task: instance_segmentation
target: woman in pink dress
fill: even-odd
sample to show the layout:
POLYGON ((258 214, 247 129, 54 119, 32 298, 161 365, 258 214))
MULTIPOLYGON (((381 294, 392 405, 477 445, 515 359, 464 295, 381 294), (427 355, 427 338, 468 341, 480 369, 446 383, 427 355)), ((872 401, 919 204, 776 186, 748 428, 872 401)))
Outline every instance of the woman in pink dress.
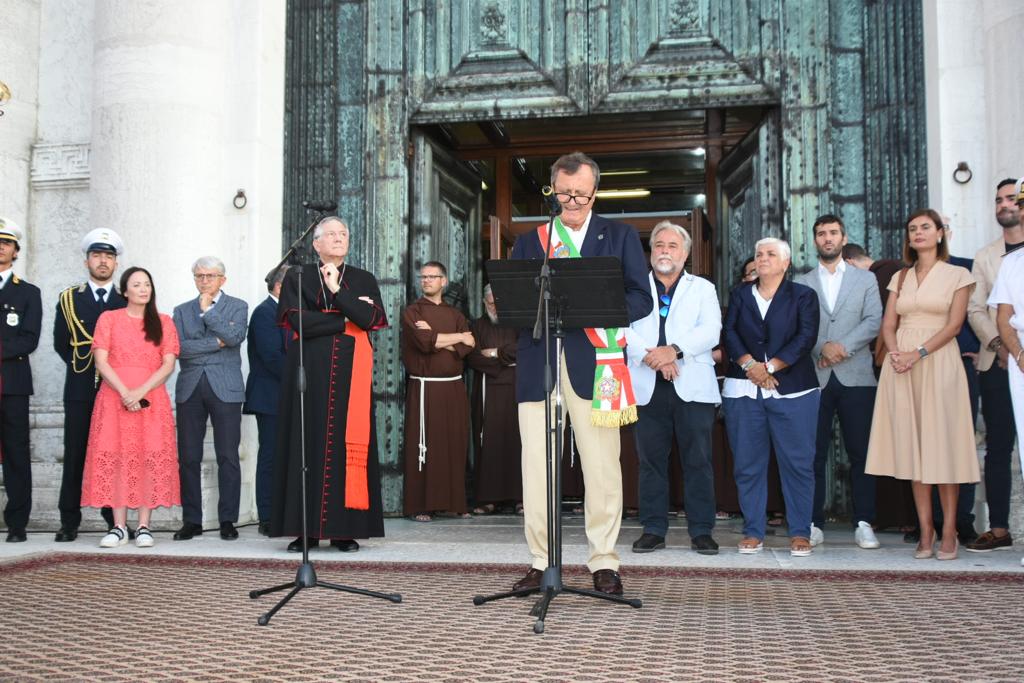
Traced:
POLYGON ((95 365, 102 380, 92 417, 83 480, 82 505, 96 507, 111 506, 115 525, 101 540, 100 547, 116 547, 127 543, 127 508, 138 508, 137 547, 151 547, 154 542, 149 526, 152 507, 180 505, 180 493, 175 430, 170 402, 164 384, 173 370, 179 350, 178 336, 170 316, 158 313, 152 278, 146 269, 132 267, 125 271, 120 280, 120 289, 128 301, 127 308, 104 312, 97 321, 93 341, 95 365))

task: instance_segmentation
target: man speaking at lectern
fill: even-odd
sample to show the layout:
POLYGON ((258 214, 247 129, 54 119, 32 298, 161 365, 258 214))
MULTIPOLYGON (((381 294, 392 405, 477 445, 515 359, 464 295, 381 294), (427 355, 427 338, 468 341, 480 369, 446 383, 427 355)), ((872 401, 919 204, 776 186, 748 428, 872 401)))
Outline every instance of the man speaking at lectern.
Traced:
MULTIPOLYGON (((588 568, 593 574, 595 590, 615 595, 622 593, 618 556, 615 550, 623 509, 620 457, 619 426, 636 421, 636 407, 623 354, 624 328, 567 329, 564 342, 560 369, 564 403, 568 411, 580 456, 585 482, 585 525, 589 548, 588 568)), ((597 163, 579 151, 561 157, 551 166, 551 185, 562 210, 553 223, 550 258, 616 257, 621 261, 629 323, 644 318, 652 309, 645 256, 637 232, 632 226, 602 218, 591 211, 601 174, 597 163)), ((543 571, 548 565, 547 503, 544 397, 544 342, 532 340, 532 329, 519 331, 516 388, 522 444, 523 492, 526 537, 533 560, 530 571, 512 587, 516 590, 540 586, 543 571)), ((548 223, 520 236, 513 249, 512 259, 544 259, 548 223)), ((554 345, 552 340, 550 362, 555 367, 554 345)))

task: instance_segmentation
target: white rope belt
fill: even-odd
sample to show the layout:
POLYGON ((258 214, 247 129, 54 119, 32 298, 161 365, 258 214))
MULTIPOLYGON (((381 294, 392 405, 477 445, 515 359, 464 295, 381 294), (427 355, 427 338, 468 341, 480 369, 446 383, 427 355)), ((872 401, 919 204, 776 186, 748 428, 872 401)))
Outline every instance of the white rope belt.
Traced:
POLYGON ((418 470, 422 471, 423 466, 426 462, 426 454, 427 448, 425 434, 425 387, 427 382, 448 382, 462 380, 462 375, 449 377, 432 377, 410 376, 411 379, 418 380, 420 384, 419 397, 419 417, 418 470))
MULTIPOLYGON (((481 427, 479 435, 481 446, 482 448, 483 442, 484 427, 486 412, 486 389, 488 376, 484 373, 481 373, 482 384, 481 387, 481 420, 480 427, 481 427)), ((516 367, 516 363, 511 363, 505 367, 516 367)))

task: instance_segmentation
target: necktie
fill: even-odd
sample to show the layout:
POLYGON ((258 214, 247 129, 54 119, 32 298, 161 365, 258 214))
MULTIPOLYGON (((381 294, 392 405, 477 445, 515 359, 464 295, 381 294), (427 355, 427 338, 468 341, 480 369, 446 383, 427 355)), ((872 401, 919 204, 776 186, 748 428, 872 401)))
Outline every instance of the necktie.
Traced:
POLYGON ((96 291, 97 300, 101 308, 103 308, 105 303, 106 290, 103 288, 98 288, 96 291))

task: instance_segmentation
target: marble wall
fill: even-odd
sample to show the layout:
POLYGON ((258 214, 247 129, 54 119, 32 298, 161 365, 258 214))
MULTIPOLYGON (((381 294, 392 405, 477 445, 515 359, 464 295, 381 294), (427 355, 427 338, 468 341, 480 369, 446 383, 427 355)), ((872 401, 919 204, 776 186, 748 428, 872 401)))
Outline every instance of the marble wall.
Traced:
MULTIPOLYGON (((263 279, 280 254, 285 3, 236 0, 179 2, 111 0, 0 0, 0 42, 19 58, 0 77, 17 93, 0 124, 16 132, 0 153, 0 212, 27 226, 29 236, 18 268, 43 291, 44 317, 40 347, 31 359, 38 392, 32 399, 34 501, 32 528, 55 528, 62 455, 62 386, 64 369, 50 342, 58 291, 86 277, 79 245, 81 236, 96 226, 114 228, 126 242, 119 266, 142 265, 152 271, 162 312, 196 295, 189 268, 197 257, 213 253, 225 261, 228 279, 223 289, 255 306, 267 295, 263 279), (239 210, 231 202, 240 188, 246 192, 247 204, 239 210)), ((255 421, 245 416, 241 454, 244 480, 240 522, 255 520, 253 487, 256 451, 255 421)), ((213 460, 211 430, 204 467, 204 512, 209 523, 216 522, 216 466, 213 460)), ((173 527, 180 509, 156 515, 157 524, 173 527)), ((86 514, 86 524, 99 517, 86 514)))

